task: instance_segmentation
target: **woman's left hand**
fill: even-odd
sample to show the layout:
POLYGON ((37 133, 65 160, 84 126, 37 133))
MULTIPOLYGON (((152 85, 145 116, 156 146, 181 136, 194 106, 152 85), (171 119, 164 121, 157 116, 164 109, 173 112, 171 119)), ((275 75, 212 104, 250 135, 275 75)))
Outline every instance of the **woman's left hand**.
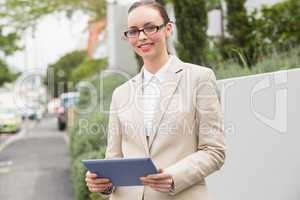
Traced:
POLYGON ((157 174, 152 174, 145 177, 141 177, 140 179, 145 186, 149 186, 155 190, 159 192, 167 193, 171 192, 173 188, 172 189, 173 180, 172 176, 168 174, 164 173, 162 169, 160 169, 157 174))

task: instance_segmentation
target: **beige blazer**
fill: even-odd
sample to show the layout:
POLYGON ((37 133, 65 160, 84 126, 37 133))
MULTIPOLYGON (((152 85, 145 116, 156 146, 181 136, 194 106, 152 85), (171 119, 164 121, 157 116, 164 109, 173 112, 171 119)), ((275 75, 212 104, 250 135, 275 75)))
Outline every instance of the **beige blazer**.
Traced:
POLYGON ((175 187, 175 192, 171 193, 160 193, 146 186, 128 187, 116 187, 110 196, 110 200, 206 200, 210 199, 204 178, 222 167, 225 157, 225 149, 222 120, 219 101, 217 96, 215 75, 211 69, 183 62, 174 56, 169 67, 165 80, 161 87, 161 94, 160 105, 154 119, 154 127, 148 142, 144 133, 143 120, 142 81, 142 71, 134 77, 114 90, 111 103, 106 158, 132 158, 151 157, 157 168, 161 168, 173 176, 175 187))

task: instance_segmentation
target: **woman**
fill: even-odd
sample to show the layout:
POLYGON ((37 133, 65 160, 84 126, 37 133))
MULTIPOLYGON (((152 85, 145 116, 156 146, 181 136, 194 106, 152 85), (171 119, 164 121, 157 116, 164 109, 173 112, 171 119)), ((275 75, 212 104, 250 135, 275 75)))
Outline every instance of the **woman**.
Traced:
POLYGON ((208 68, 182 62, 177 57, 168 54, 167 45, 167 39, 172 35, 172 24, 164 7, 154 1, 140 1, 133 4, 128 11, 128 29, 124 34, 137 54, 143 59, 144 65, 139 74, 114 90, 111 105, 106 158, 125 158, 150 157, 159 169, 159 173, 140 178, 144 186, 130 187, 114 187, 108 179, 96 178, 96 174, 87 171, 86 178, 87 186, 91 192, 98 192, 108 195, 115 200, 136 200, 199 199, 203 200, 210 199, 206 188, 205 177, 217 170, 223 165, 225 157, 225 148, 220 109, 216 91, 216 82, 214 72, 208 68))

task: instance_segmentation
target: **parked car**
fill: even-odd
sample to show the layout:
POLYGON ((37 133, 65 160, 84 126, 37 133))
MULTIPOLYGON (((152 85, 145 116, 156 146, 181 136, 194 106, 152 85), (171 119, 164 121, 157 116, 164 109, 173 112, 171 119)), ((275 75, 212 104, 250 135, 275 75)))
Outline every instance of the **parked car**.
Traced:
POLYGON ((58 118, 58 129, 62 131, 63 130, 66 128, 67 122, 67 117, 68 109, 69 107, 74 105, 78 103, 79 101, 79 93, 77 92, 67 92, 69 93, 64 93, 60 95, 60 106, 58 109, 57 120, 58 118))
POLYGON ((21 128, 22 121, 22 117, 16 109, 10 108, 2 108, 4 107, 0 108, 0 133, 14 133, 18 132, 21 128))

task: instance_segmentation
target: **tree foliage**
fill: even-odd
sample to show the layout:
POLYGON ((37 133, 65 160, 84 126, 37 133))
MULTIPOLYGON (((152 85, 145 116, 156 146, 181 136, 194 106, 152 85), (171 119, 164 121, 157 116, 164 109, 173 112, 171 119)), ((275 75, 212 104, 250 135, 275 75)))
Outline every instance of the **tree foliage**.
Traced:
POLYGON ((227 9, 227 25, 226 30, 230 37, 223 41, 222 46, 227 47, 223 49, 223 53, 228 54, 236 54, 237 57, 240 57, 241 64, 249 66, 253 65, 253 47, 251 46, 252 36, 252 32, 253 28, 252 28, 248 18, 247 11, 245 5, 246 0, 225 0, 227 9))
MULTIPOLYGON (((3 31, 3 27, 0 27, 0 52, 4 54, 5 55, 10 55, 12 54, 19 49, 20 49, 18 45, 16 44, 19 38, 18 38, 17 34, 13 33, 4 34, 3 31)), ((17 75, 10 72, 9 67, 6 62, 2 59, 0 57, 0 86, 2 86, 5 82, 9 82, 14 81, 17 77, 17 75)))
POLYGON ((51 91, 51 95, 55 97, 59 96, 62 92, 66 92, 73 87, 73 85, 71 81, 71 77, 72 71, 82 63, 86 57, 86 51, 76 51, 69 53, 60 58, 56 63, 49 65, 47 72, 46 85, 47 83, 49 91, 51 91))
POLYGON ((76 84, 77 83, 81 80, 85 78, 89 78, 99 72, 105 69, 107 65, 107 60, 105 59, 99 59, 95 60, 87 58, 78 66, 78 67, 73 70, 71 74, 71 78, 72 82, 76 84))
POLYGON ((238 46, 241 47, 245 47, 247 44, 249 33, 251 33, 251 28, 249 23, 246 9, 244 5, 246 1, 247 0, 226 0, 227 10, 227 31, 230 35, 233 43, 238 46))
POLYGON ((206 0, 173 0, 174 7, 176 20, 176 24, 178 31, 178 39, 177 50, 179 57, 183 60, 187 62, 191 62, 197 64, 201 64, 205 63, 207 47, 207 38, 206 34, 207 28, 207 19, 206 0))
POLYGON ((295 46, 300 43, 300 28, 299 24, 300 20, 300 2, 297 0, 288 0, 268 7, 264 6, 261 10, 254 10, 251 14, 247 15, 244 5, 245 0, 226 0, 227 6, 227 32, 229 33, 230 37, 222 41, 220 48, 225 59, 234 57, 233 54, 238 59, 243 66, 255 66, 255 64, 269 54, 273 54, 274 51, 285 51, 293 46, 295 46))
POLYGON ((73 51, 61 57, 56 63, 49 65, 47 72, 47 77, 45 81, 52 96, 57 97, 63 92, 67 92, 74 89, 75 85, 80 81, 86 78, 88 78, 103 70, 107 66, 107 62, 105 59, 101 59, 93 60, 88 58, 86 51, 73 51))
POLYGON ((106 15, 106 0, 50 0, 52 1, 46 0, 7 0, 0 3, 0 16, 5 17, 6 21, 5 25, 13 26, 21 29, 25 29, 29 26, 34 26, 38 21, 42 17, 49 14, 62 11, 66 12, 67 16, 71 16, 75 11, 79 10, 90 13, 95 19, 99 19, 106 15))
POLYGON ((208 1, 207 2, 207 10, 209 11, 215 9, 221 9, 222 8, 221 4, 221 0, 210 0, 208 1))
POLYGON ((7 65, 4 61, 0 60, 0 87, 5 83, 7 82, 11 82, 15 80, 16 79, 18 75, 11 73, 7 65))
POLYGON ((17 43, 19 39, 18 35, 15 33, 14 32, 6 34, 3 33, 3 27, 0 26, 0 51, 4 53, 5 55, 9 55, 14 53, 16 51, 20 49, 20 48, 17 44, 17 43))
POLYGON ((257 12, 252 13, 253 22, 256 28, 256 32, 258 35, 257 40, 259 40, 262 45, 266 47, 271 47, 279 49, 288 47, 288 49, 291 45, 300 44, 300 1, 296 0, 289 0, 276 4, 270 7, 263 7, 259 16, 257 12))

